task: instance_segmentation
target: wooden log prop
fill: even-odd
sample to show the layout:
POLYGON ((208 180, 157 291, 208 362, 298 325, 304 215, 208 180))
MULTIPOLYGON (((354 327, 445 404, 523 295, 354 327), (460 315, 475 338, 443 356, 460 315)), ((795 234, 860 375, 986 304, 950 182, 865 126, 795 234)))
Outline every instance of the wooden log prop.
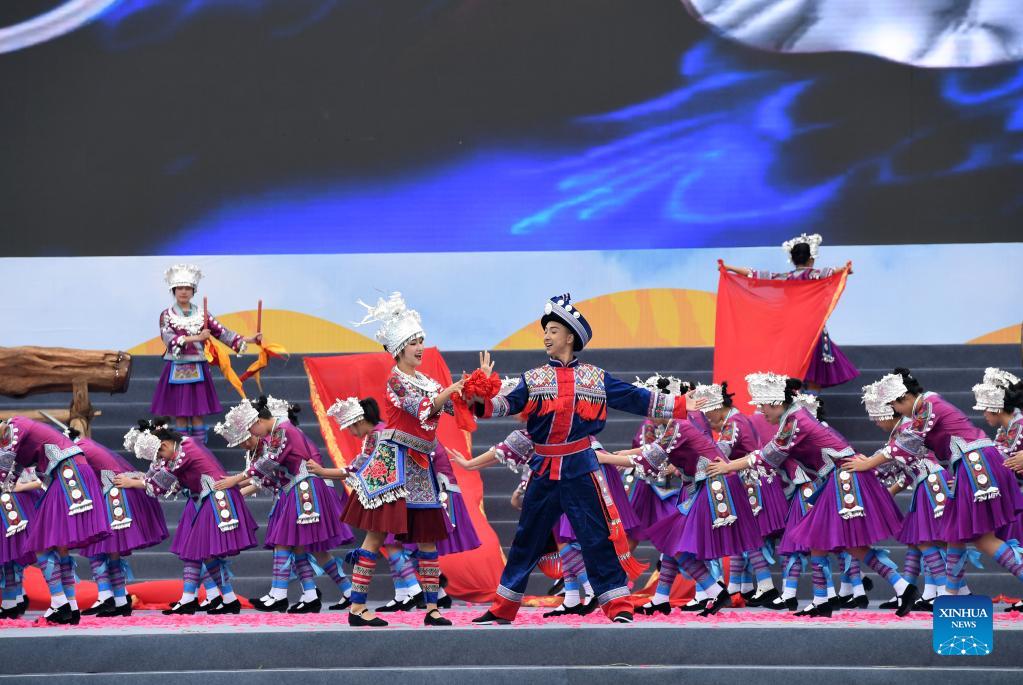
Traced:
POLYGON ((75 381, 83 383, 85 388, 94 392, 123 393, 128 389, 132 366, 132 356, 126 352, 70 349, 66 348, 25 346, 8 348, 0 347, 0 394, 18 398, 33 394, 56 392, 75 392, 75 381))
MULTIPOLYGON (((71 411, 67 408, 40 408, 36 409, 8 409, 0 410, 0 422, 17 416, 45 423, 51 420, 46 415, 64 424, 69 424, 71 420, 71 411)), ((102 410, 93 410, 92 414, 94 418, 102 415, 102 410)))

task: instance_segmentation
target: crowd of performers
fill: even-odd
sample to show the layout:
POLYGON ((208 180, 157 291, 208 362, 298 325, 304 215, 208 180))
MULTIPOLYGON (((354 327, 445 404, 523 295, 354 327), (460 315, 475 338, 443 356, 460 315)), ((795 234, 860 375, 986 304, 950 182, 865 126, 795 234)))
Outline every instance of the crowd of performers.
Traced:
MULTIPOLYGON (((182 496, 187 500, 169 549, 183 561, 183 594, 164 614, 238 613, 242 606, 232 587, 231 558, 260 544, 245 495, 266 490, 274 496, 262 543, 273 555, 268 592, 251 603, 260 612, 316 613, 323 608, 315 577, 324 574, 338 587, 332 610, 346 610, 350 626, 386 626, 380 614, 421 608, 426 626, 451 625, 440 610, 451 604, 442 587, 439 557, 480 547, 451 464, 474 470, 499 461, 523 476, 513 500, 522 512, 493 603, 474 623, 510 623, 516 618, 531 571, 543 560, 557 559, 564 580, 564 603, 546 617, 602 611, 611 622, 630 623, 634 613, 668 614, 671 585, 680 573, 695 583, 695 597, 680 609, 710 616, 742 597, 743 605, 816 617, 867 605, 867 567, 892 586, 893 598, 881 605, 900 615, 929 608, 937 595, 969 593, 964 571, 983 553, 1023 580, 1019 542, 1023 499, 1023 382, 1005 370, 988 369, 974 390, 976 406, 996 432, 992 439, 942 396, 926 391, 908 369, 899 368, 863 388, 864 409, 880 431, 877 451, 866 457, 823 420, 820 398, 803 390, 844 382, 857 371, 825 333, 818 346, 812 374, 802 381, 764 370, 745 377, 755 414, 734 407, 727 383, 695 384, 661 376, 629 383, 579 359, 594 331, 567 294, 549 298, 541 319, 546 362, 499 383, 489 353, 481 353, 479 369, 446 388, 420 371, 426 338, 419 315, 396 294, 370 308, 364 323, 378 322, 377 339, 396 362, 383 389, 385 407, 370 398, 338 398, 326 414, 362 441, 361 453, 343 468, 331 467, 297 424, 297 406, 268 396, 232 407, 212 430, 232 448, 245 452, 245 469, 230 475, 207 447, 205 417, 221 411, 202 347, 211 335, 240 351, 248 341, 191 304, 201 275, 193 265, 175 265, 165 274, 176 303, 159 317, 167 363, 151 407, 158 416, 141 420, 126 434, 123 447, 148 467, 142 471, 107 447, 68 430, 20 417, 0 422, 0 499, 6 532, 0 542, 3 619, 18 619, 27 609, 22 570, 34 563, 45 577, 51 599, 47 622, 77 624, 81 615, 130 616, 133 607, 126 591, 131 553, 160 543, 169 537, 159 497, 182 496), (524 424, 486 452, 470 459, 437 442, 439 418, 457 407, 481 420, 517 415, 524 424), (598 441, 609 407, 643 417, 630 449, 610 453, 598 441), (659 551, 657 590, 649 602, 634 609, 631 584, 646 568, 632 553, 641 540, 659 551), (389 564, 396 597, 375 610, 366 606, 369 586, 381 556, 389 564), (100 593, 94 606, 78 607, 74 553, 87 558, 100 593), (877 544, 892 538, 908 546, 900 569, 877 544), (796 583, 807 569, 812 573, 813 601, 797 606, 796 583), (367 532, 359 545, 340 559, 338 550, 354 541, 353 527, 367 532), (900 511, 893 496, 902 489, 911 493, 908 511, 900 511), (288 586, 295 579, 302 587, 300 600, 289 605, 288 586), (780 567, 782 586, 775 587, 771 567, 780 567)), ((827 273, 812 268, 819 237, 805 235, 786 243, 797 269, 784 275, 727 267, 760 278, 818 278, 827 273)))

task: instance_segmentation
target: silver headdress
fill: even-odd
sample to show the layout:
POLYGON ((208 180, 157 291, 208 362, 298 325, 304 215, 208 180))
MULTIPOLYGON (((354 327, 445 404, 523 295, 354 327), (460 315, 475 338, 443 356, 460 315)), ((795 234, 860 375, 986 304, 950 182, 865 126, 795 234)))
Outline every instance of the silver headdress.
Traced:
POLYGON ((407 344, 415 338, 425 338, 419 313, 408 308, 400 293, 395 291, 387 300, 380 298, 376 306, 370 306, 360 300, 356 302, 367 309, 367 313, 362 321, 353 325, 360 326, 379 321, 380 327, 374 336, 392 356, 398 356, 407 344))
POLYGON ((818 234, 813 234, 809 235, 804 233, 798 236, 784 242, 782 246, 787 255, 790 255, 792 248, 799 244, 808 244, 810 251, 810 257, 816 259, 819 248, 822 243, 822 237, 818 234))
POLYGON ((165 281, 171 289, 181 286, 188 286, 197 291, 197 285, 203 274, 198 266, 193 264, 176 264, 165 270, 165 281))
POLYGON ((259 418, 258 412, 248 399, 245 399, 226 413, 223 422, 217 423, 214 427, 214 431, 224 438, 229 447, 236 447, 252 437, 249 429, 259 418))
POLYGON ((358 398, 354 397, 350 397, 344 400, 337 399, 325 413, 330 416, 337 422, 339 428, 343 430, 350 427, 366 416, 358 398))
POLYGON ((724 398, 721 384, 698 384, 693 392, 693 399, 706 401, 701 410, 705 413, 724 407, 724 398))
POLYGON ((862 400, 869 418, 873 420, 885 420, 895 418, 895 413, 892 407, 888 403, 881 401, 878 390, 878 383, 876 382, 862 387, 863 393, 862 400))
POLYGON ((773 372, 760 372, 747 375, 745 379, 747 383, 752 405, 779 405, 784 403, 787 377, 773 372))
POLYGON ((878 401, 885 404, 889 404, 897 400, 908 392, 902 376, 898 374, 887 374, 873 384, 875 387, 878 401))
POLYGON ((154 461, 158 455, 162 440, 148 430, 141 430, 137 427, 133 427, 125 434, 123 444, 125 449, 135 454, 137 458, 147 461, 154 461))
POLYGON ((792 404, 798 406, 802 407, 808 410, 810 414, 817 418, 820 405, 819 398, 815 395, 808 393, 799 392, 793 396, 792 404))

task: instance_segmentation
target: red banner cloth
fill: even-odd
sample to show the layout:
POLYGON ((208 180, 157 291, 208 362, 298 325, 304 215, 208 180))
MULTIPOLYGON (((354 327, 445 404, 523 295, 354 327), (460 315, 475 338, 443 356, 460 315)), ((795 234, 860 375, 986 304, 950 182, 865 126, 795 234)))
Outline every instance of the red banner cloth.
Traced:
MULTIPOLYGON (((326 409, 337 399, 374 397, 385 412, 387 403, 384 391, 386 382, 395 361, 385 352, 331 357, 306 357, 304 361, 310 381, 310 398, 329 452, 335 465, 342 466, 352 461, 361 449, 361 441, 346 430, 340 430, 335 421, 326 415, 326 409)), ((477 534, 482 543, 479 549, 440 558, 441 567, 449 582, 447 590, 453 596, 472 602, 489 602, 493 599, 505 562, 498 538, 488 522, 483 505, 483 488, 479 473, 462 469, 452 462, 461 491, 477 534)), ((437 433, 438 440, 448 448, 453 448, 468 458, 472 456, 470 434, 458 428, 453 417, 442 414, 437 433)), ((450 372, 437 348, 427 348, 419 370, 446 387, 452 383, 450 372)))
POLYGON ((804 378, 819 338, 845 287, 848 271, 844 268, 832 276, 815 280, 780 280, 751 278, 727 272, 719 262, 719 279, 716 312, 714 366, 714 382, 729 381, 728 391, 735 393, 734 404, 740 411, 751 413, 745 375, 755 372, 773 372, 800 379, 804 378))

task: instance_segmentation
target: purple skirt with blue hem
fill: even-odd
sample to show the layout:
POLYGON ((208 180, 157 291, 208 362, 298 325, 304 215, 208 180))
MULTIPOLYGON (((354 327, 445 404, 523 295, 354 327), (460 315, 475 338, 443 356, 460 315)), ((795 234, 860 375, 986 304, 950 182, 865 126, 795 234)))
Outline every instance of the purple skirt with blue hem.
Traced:
POLYGON ((202 371, 202 380, 189 383, 169 383, 173 362, 167 361, 158 383, 151 405, 151 413, 158 416, 163 415, 174 417, 195 417, 221 413, 222 409, 208 363, 204 361, 198 363, 202 371))

